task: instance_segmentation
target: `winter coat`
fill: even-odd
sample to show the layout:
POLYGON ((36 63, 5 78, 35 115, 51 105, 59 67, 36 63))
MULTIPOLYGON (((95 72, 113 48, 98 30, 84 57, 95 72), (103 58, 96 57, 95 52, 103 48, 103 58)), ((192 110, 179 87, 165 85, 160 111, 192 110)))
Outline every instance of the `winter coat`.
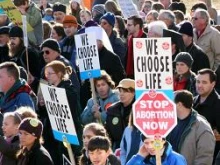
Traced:
POLYGON ((121 38, 116 35, 118 35, 116 31, 113 30, 110 36, 109 37, 110 42, 112 46, 114 53, 119 56, 120 59, 124 67, 125 67, 125 60, 126 52, 126 48, 125 44, 121 38))
POLYGON ((19 150, 20 146, 19 145, 19 138, 18 136, 14 136, 10 141, 11 142, 7 142, 4 137, 0 136, 0 158, 2 153, 2 158, 0 159, 1 161, 0 160, 0 165, 16 165, 17 159, 16 160, 16 155, 19 150))
POLYGON ((8 45, 4 45, 6 46, 0 47, 0 63, 2 63, 10 60, 9 53, 9 49, 8 45))
POLYGON ((111 76, 113 81, 114 81, 116 85, 123 79, 126 77, 125 71, 120 60, 118 56, 112 52, 108 50, 103 46, 99 52, 100 69, 104 70, 111 76))
POLYGON ((35 108, 33 100, 33 99, 30 97, 34 95, 33 92, 24 79, 20 79, 15 82, 15 83, 10 89, 0 100, 0 107, 1 111, 3 114, 7 112, 12 112, 16 110, 18 108, 22 106, 28 106, 34 109, 35 108))
MULTIPOLYGON (((161 159, 162 161, 162 165, 187 165, 185 158, 181 155, 177 153, 172 150, 172 146, 167 142, 166 141, 165 146, 166 144, 165 149, 161 159)), ((137 154, 132 157, 126 165, 156 165, 156 160, 155 156, 150 156, 146 158, 142 157, 142 156, 137 154)))
POLYGON ((41 12, 40 10, 34 2, 30 2, 28 9, 25 15, 26 15, 27 22, 28 22, 33 29, 33 31, 28 32, 28 36, 29 40, 35 45, 39 45, 42 44, 43 40, 43 28, 41 12))
MULTIPOLYGON (((212 164, 215 145, 215 138, 209 123, 208 122, 204 117, 200 115, 195 111, 193 110, 191 114, 190 122, 189 123, 183 132, 179 143, 177 152, 184 156, 186 158, 187 162, 188 165, 202 165, 202 164, 206 165, 210 165, 212 164)), ((167 138, 168 142, 170 138, 170 134, 167 138)), ((171 134, 172 136, 172 131, 171 134)))
MULTIPOLYGON (((118 101, 119 101, 119 97, 118 94, 110 89, 109 92, 108 97, 105 99, 104 100, 100 98, 96 99, 98 100, 98 105, 100 106, 101 118, 102 123, 105 123, 107 114, 106 113, 107 108, 114 103, 118 101)), ((81 119, 83 124, 87 124, 92 122, 96 122, 96 118, 94 118, 92 107, 93 107, 94 103, 92 98, 90 98, 87 103, 87 105, 81 115, 81 119)))
POLYGON ((216 70, 218 66, 220 63, 220 45, 219 47, 220 39, 220 32, 216 29, 210 25, 207 25, 204 32, 203 32, 199 38, 198 37, 195 30, 194 31, 194 42, 201 48, 202 48, 204 52, 205 52, 209 59, 210 64, 210 68, 214 70, 216 70))
POLYGON ((123 135, 124 129, 127 127, 130 113, 131 113, 132 107, 134 100, 126 107, 125 108, 121 102, 117 102, 107 109, 106 127, 106 128, 110 138, 111 138, 112 145, 113 151, 118 148, 120 147, 120 143, 123 135))
POLYGON ((51 158, 49 153, 48 152, 39 142, 35 142, 35 143, 29 151, 26 148, 18 157, 18 164, 16 165, 54 165, 54 164, 51 158))
POLYGON ((135 127, 127 126, 124 131, 123 135, 120 145, 121 152, 120 150, 120 156, 121 164, 124 165, 126 164, 128 160, 130 160, 131 157, 127 157, 131 155, 131 154, 128 153, 132 152, 130 153, 135 153, 135 154, 137 153, 139 148, 143 143, 141 140, 141 132, 135 127), (133 131, 136 131, 138 137, 135 138, 138 138, 135 140, 139 141, 137 142, 139 143, 134 143, 132 140, 132 135, 133 131), (134 152, 134 148, 136 149, 134 152), (138 140, 137 139, 140 139, 138 140))
POLYGON ((186 48, 186 52, 187 52, 192 56, 193 60, 193 62, 191 70, 195 73, 197 74, 197 72, 201 69, 206 68, 210 68, 209 59, 207 55, 205 53, 200 47, 193 43, 186 48))

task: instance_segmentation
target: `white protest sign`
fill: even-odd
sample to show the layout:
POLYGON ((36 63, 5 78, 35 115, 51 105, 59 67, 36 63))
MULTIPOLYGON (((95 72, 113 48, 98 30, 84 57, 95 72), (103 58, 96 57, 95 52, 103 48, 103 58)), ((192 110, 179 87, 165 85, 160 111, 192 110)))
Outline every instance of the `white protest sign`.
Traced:
POLYGON ((97 43, 95 33, 91 32, 87 33, 85 33, 77 35, 75 35, 76 47, 77 55, 79 66, 80 72, 80 76, 82 80, 98 77, 100 77, 101 73, 100 70, 100 66, 98 52, 97 43))
POLYGON ((23 33, 24 37, 23 35, 24 41, 24 46, 27 47, 28 47, 28 42, 27 29, 27 25, 26 16, 24 15, 22 15, 22 21, 23 33))
POLYGON ((62 154, 63 160, 63 165, 72 165, 72 164, 64 154, 62 154))
POLYGON ((41 83, 40 85, 43 96, 50 121, 52 127, 53 135, 54 133, 54 138, 60 141, 63 141, 63 137, 65 136, 68 142, 72 144, 79 145, 79 143, 75 129, 72 116, 71 113, 68 103, 65 89, 46 85, 41 83))
POLYGON ((132 0, 118 0, 118 3, 121 9, 123 15, 126 20, 128 18, 135 15, 139 15, 134 3, 133 2, 132 0))
POLYGON ((150 89, 159 90, 163 90, 167 91, 168 90, 173 91, 173 74, 172 59, 171 46, 171 42, 170 38, 134 38, 133 42, 134 54, 134 59, 135 81, 135 88, 137 91, 140 90, 152 90, 150 89))

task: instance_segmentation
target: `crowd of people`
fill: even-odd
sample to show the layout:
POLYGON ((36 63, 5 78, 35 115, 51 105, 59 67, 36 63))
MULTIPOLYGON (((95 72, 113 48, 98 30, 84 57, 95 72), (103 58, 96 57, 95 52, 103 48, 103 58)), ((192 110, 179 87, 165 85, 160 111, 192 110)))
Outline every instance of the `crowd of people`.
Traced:
POLYGON ((63 4, 59 2, 51 3, 46 0, 42 0, 37 4, 31 0, 13 0, 15 7, 22 15, 26 15, 27 23, 33 28, 27 32, 28 40, 28 47, 27 47, 22 28, 16 24, 6 12, 0 9, 0 165, 63 165, 63 154, 70 159, 67 149, 61 141, 55 140, 43 96, 39 84, 44 80, 51 86, 65 89, 66 94, 77 136, 79 141, 79 145, 71 145, 75 162, 80 165, 156 165, 156 153, 154 145, 155 139, 144 136, 134 124, 132 106, 135 101, 135 86, 133 38, 152 38, 171 37, 172 50, 174 102, 176 106, 177 116, 177 125, 166 138, 160 138, 161 144, 160 150, 162 165, 220 165, 220 45, 220 27, 217 20, 217 12, 211 0, 199 0, 188 9, 184 3, 179 0, 133 0, 138 15, 133 15, 125 18, 117 0, 70 0, 69 4, 63 4), (92 80, 94 85, 94 93, 91 92, 90 80, 81 80, 77 56, 75 35, 87 32, 94 32, 96 38, 101 72, 101 76, 92 80), (85 2, 90 2, 90 6, 86 9, 85 2))

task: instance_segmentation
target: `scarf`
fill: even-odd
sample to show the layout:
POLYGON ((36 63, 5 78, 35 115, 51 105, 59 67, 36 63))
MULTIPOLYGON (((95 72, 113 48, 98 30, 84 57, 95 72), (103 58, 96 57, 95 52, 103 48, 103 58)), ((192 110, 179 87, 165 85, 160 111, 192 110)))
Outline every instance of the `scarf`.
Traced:
POLYGON ((140 30, 137 36, 138 37, 130 36, 130 37, 128 41, 128 49, 127 60, 126 69, 126 73, 128 77, 134 78, 134 66, 133 51, 133 38, 141 38, 142 34, 143 36, 143 32, 144 31, 140 30))

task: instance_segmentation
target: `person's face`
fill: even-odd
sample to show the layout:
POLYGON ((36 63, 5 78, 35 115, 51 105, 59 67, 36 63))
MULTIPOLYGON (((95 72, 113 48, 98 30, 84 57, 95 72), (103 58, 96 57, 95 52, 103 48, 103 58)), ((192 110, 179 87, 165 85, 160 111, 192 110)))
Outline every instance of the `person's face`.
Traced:
POLYGON ((1 34, 0 37, 0 47, 2 47, 6 45, 9 41, 9 36, 6 34, 1 34))
POLYGON ((103 18, 100 22, 101 27, 107 32, 111 29, 114 28, 104 19, 103 18))
POLYGON ((110 153, 110 151, 106 151, 102 149, 97 149, 93 151, 89 151, 89 157, 93 165, 106 165, 106 162, 108 157, 110 153))
POLYGON ((40 0, 40 4, 42 5, 46 5, 47 4, 47 0, 40 0))
POLYGON ((43 57, 46 63, 48 63, 52 61, 56 60, 56 59, 59 55, 59 53, 47 47, 43 47, 42 51, 43 53, 43 57))
POLYGON ((196 78, 196 88, 197 92, 200 96, 205 97, 209 95, 212 91, 214 88, 215 84, 214 80, 213 82, 210 81, 209 74, 198 74, 196 78))
POLYGON ((133 20, 127 20, 127 30, 129 35, 131 35, 135 33, 136 31, 135 24, 134 26, 133 20))
POLYGON ((200 12, 196 11, 193 13, 192 21, 193 27, 197 30, 201 30, 199 29, 203 28, 203 26, 205 23, 206 22, 204 18, 201 17, 200 12))
POLYGON ((124 88, 119 88, 119 94, 120 100, 123 104, 124 105, 126 106, 130 104, 132 101, 134 97, 134 92, 130 92, 123 89, 124 88))
POLYGON ((152 138, 146 138, 144 141, 144 146, 149 154, 152 155, 156 155, 156 150, 154 148, 154 139, 152 138))
POLYGON ((57 30, 52 29, 51 31, 50 38, 54 39, 58 41, 60 40, 60 35, 59 37, 56 31, 57 30))
POLYGON ((76 32, 77 30, 77 28, 73 26, 69 25, 64 25, 63 28, 64 26, 64 31, 67 37, 73 36, 76 32))
POLYGON ((26 3, 23 5, 17 6, 17 9, 22 12, 22 11, 26 11, 29 5, 28 2, 24 2, 26 3))
POLYGON ((101 98, 107 98, 109 90, 109 86, 105 80, 98 80, 96 83, 95 87, 96 87, 97 92, 101 98))
POLYGON ((45 76, 47 80, 49 83, 49 84, 54 85, 56 86, 60 83, 61 79, 59 75, 60 74, 55 73, 55 71, 50 67, 46 67, 45 70, 45 76))
POLYGON ((19 130, 19 135, 20 145, 28 148, 29 150, 33 145, 34 143, 37 138, 31 134, 23 130, 19 130))
POLYGON ((182 34, 182 36, 184 43, 185 46, 189 46, 192 42, 192 37, 189 36, 185 34, 182 34))
POLYGON ((181 62, 176 62, 176 71, 178 75, 182 75, 188 72, 189 70, 189 68, 185 63, 181 62))
POLYGON ((4 117, 2 127, 3 133, 5 137, 10 137, 16 135, 18 131, 18 124, 15 124, 14 122, 14 118, 10 116, 9 116, 5 118, 4 117))
POLYGON ((53 15, 55 22, 63 24, 62 23, 65 16, 65 13, 60 11, 57 11, 53 13, 53 15))
POLYGON ((94 132, 89 129, 87 129, 83 131, 83 144, 85 149, 87 150, 89 140, 96 135, 93 133, 94 132))
POLYGON ((170 0, 159 0, 159 2, 161 2, 164 6, 166 10, 170 4, 170 0))
POLYGON ((75 10, 77 9, 78 5, 78 3, 74 1, 74 2, 71 3, 71 8, 75 10))
POLYGON ((7 92, 13 85, 15 81, 13 77, 10 75, 8 73, 6 68, 2 68, 1 70, 0 68, 0 91, 4 93, 8 93, 7 92))
POLYGON ((145 1, 143 11, 146 15, 149 11, 150 11, 152 6, 151 5, 150 3, 146 3, 145 1))
POLYGON ((87 21, 88 22, 90 19, 91 21, 91 17, 87 12, 83 11, 85 12, 81 12, 80 15, 80 19, 83 25, 85 25, 87 21))
POLYGON ((146 23, 148 24, 154 21, 155 21, 155 20, 152 14, 150 14, 146 16, 146 23))
POLYGON ((21 42, 19 38, 20 37, 10 37, 10 42, 9 43, 11 48, 13 48, 17 47, 20 43, 21 42))

